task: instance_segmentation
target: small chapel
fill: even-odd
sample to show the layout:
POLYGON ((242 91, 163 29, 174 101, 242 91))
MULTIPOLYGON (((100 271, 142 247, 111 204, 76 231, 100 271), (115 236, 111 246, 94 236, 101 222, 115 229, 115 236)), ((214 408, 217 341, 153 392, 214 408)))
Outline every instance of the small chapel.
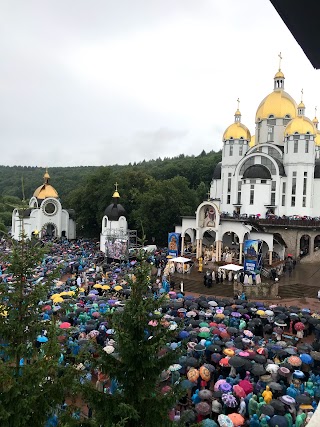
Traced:
POLYGON ((12 215, 12 237, 19 241, 24 234, 27 238, 36 237, 52 239, 57 238, 64 238, 72 240, 76 238, 76 229, 75 214, 74 210, 63 209, 59 197, 58 193, 54 187, 50 184, 50 176, 47 169, 43 177, 44 181, 34 192, 29 202, 29 207, 26 209, 14 209, 12 215))

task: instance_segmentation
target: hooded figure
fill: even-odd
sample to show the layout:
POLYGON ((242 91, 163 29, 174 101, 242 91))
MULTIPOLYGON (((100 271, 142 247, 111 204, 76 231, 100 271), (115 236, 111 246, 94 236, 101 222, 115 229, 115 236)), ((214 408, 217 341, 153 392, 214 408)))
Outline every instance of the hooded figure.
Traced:
POLYGON ((306 419, 306 414, 304 413, 299 414, 296 418, 295 427, 303 427, 304 425, 304 423, 306 419))
POLYGON ((250 398, 249 402, 248 407, 249 416, 251 417, 255 414, 256 414, 258 410, 258 406, 257 397, 258 396, 254 395, 250 398))
POLYGON ((297 395, 297 392, 293 384, 289 384, 291 385, 287 388, 286 393, 286 394, 295 399, 297 395))
POLYGON ((249 427, 260 427, 260 423, 258 417, 258 415, 257 414, 253 414, 253 415, 249 422, 249 427))
POLYGON ((266 403, 264 399, 262 398, 264 397, 260 397, 259 400, 258 405, 258 409, 257 413, 260 417, 261 413, 261 411, 263 406, 267 404, 266 403))
POLYGON ((269 426, 268 422, 270 419, 270 417, 268 416, 263 417, 260 421, 260 426, 263 427, 267 427, 269 426))
POLYGON ((289 413, 287 413, 284 415, 287 420, 288 427, 292 427, 293 425, 293 419, 291 414, 289 413))
POLYGON ((264 400, 267 403, 265 404, 269 404, 271 401, 273 397, 273 395, 271 391, 269 386, 266 386, 266 390, 262 393, 262 396, 264 400))

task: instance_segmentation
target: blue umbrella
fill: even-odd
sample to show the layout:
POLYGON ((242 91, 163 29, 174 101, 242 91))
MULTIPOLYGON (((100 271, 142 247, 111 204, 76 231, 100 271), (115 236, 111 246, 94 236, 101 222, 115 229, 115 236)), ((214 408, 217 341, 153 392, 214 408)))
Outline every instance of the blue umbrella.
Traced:
POLYGON ((41 343, 44 343, 48 341, 48 338, 46 336, 40 335, 37 337, 37 341, 41 343))
POLYGON ((300 355, 299 356, 303 363, 308 364, 308 365, 312 363, 313 362, 313 358, 308 354, 305 353, 300 355))

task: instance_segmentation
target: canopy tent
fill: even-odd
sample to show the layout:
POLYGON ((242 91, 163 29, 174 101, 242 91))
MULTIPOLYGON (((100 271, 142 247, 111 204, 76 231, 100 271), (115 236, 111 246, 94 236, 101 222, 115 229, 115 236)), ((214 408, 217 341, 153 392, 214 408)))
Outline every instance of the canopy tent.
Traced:
POLYGON ((243 270, 243 266, 241 266, 233 264, 226 264, 228 265, 220 266, 219 269, 225 269, 231 271, 238 271, 243 270))
POLYGON ((177 258, 173 258, 169 260, 170 262, 181 263, 191 262, 191 259, 183 257, 175 257, 177 258))

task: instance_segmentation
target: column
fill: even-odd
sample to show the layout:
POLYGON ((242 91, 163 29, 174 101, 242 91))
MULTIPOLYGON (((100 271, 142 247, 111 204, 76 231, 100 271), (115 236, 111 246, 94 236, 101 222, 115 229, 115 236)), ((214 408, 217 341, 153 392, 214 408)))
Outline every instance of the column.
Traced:
POLYGON ((221 240, 217 241, 217 261, 221 261, 221 241, 219 241, 221 240))
POLYGON ((272 251, 269 251, 269 265, 272 265, 272 251))
POLYGON ((310 235, 309 248, 309 254, 313 254, 314 250, 314 237, 310 235))
POLYGON ((203 243, 202 239, 203 238, 199 239, 199 248, 200 256, 204 256, 202 254, 202 241, 203 243))
POLYGON ((185 255, 184 254, 185 237, 183 236, 182 235, 181 242, 181 256, 185 255))
POLYGON ((196 239, 196 258, 198 259, 200 257, 199 252, 199 239, 196 239))
POLYGON ((240 250, 239 255, 239 264, 242 264, 243 260, 242 262, 243 247, 243 243, 240 242, 239 247, 239 252, 240 250))

